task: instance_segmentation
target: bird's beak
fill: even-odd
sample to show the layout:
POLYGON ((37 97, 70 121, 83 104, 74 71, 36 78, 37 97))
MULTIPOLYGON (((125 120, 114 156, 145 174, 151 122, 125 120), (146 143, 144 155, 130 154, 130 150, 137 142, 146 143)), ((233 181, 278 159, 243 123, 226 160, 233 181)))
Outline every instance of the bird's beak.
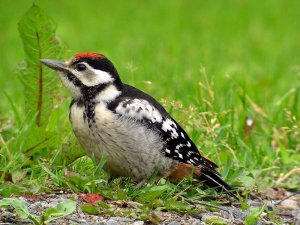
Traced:
POLYGON ((55 70, 58 71, 62 72, 66 72, 69 70, 66 67, 65 62, 63 61, 58 60, 44 59, 39 60, 44 64, 50 68, 55 70))

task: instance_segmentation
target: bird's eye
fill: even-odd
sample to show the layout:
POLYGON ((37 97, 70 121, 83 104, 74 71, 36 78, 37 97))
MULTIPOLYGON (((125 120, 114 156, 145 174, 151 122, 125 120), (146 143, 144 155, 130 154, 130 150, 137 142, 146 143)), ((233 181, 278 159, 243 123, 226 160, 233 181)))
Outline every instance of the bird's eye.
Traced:
POLYGON ((82 71, 86 70, 86 65, 85 65, 81 63, 79 64, 77 64, 75 68, 77 71, 82 71))

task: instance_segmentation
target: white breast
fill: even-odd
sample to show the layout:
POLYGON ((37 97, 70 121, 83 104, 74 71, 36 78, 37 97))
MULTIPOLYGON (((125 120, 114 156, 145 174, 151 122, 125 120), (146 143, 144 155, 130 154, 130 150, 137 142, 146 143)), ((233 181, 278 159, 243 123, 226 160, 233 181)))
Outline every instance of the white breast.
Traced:
POLYGON ((163 156, 161 152, 164 147, 164 143, 156 132, 136 121, 127 117, 119 117, 108 109, 104 103, 98 103, 95 108, 95 122, 90 125, 83 119, 84 107, 80 107, 75 103, 71 108, 71 120, 74 132, 87 154, 94 157, 99 160, 103 156, 107 156, 106 169, 108 172, 118 176, 128 176, 138 180, 142 180, 148 178, 157 166, 159 167, 162 173, 163 173, 171 168, 175 162, 171 159, 163 156))

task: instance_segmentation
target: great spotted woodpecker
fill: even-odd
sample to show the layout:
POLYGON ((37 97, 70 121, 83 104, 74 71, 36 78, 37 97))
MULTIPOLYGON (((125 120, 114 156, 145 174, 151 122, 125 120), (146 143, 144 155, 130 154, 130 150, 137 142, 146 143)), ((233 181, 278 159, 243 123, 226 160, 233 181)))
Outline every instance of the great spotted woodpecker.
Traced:
POLYGON ((158 175, 175 180, 180 180, 187 176, 192 175, 212 186, 224 189, 226 191, 232 191, 231 187, 223 181, 220 175, 216 170, 217 165, 202 156, 193 142, 182 128, 153 97, 134 87, 122 83, 117 71, 111 61, 101 54, 86 52, 77 54, 69 61, 61 61, 46 59, 40 61, 58 72, 63 83, 74 96, 70 108, 70 120, 76 136, 88 155, 92 155, 98 160, 103 156, 108 157, 104 168, 112 177, 121 176, 130 177, 142 184, 149 178, 156 168, 158 168, 158 175))

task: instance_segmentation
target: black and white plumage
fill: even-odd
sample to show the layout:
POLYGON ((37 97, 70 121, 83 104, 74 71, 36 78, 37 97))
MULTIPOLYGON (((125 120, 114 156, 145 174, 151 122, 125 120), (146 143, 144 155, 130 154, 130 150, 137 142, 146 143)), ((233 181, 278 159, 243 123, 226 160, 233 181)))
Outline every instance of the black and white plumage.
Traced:
POLYGON ((73 100, 70 107, 70 118, 74 132, 87 154, 99 159, 103 156, 108 156, 105 168, 112 176, 127 176, 142 182, 148 179, 155 169, 159 168, 159 175, 179 179, 192 174, 210 185, 219 187, 231 192, 231 187, 222 180, 220 175, 216 170, 216 164, 201 156, 196 146, 187 134, 156 100, 147 94, 129 85, 122 83, 115 67, 105 56, 95 53, 78 53, 70 61, 40 60, 47 66, 60 72, 60 76, 63 83, 73 94, 73 100))

